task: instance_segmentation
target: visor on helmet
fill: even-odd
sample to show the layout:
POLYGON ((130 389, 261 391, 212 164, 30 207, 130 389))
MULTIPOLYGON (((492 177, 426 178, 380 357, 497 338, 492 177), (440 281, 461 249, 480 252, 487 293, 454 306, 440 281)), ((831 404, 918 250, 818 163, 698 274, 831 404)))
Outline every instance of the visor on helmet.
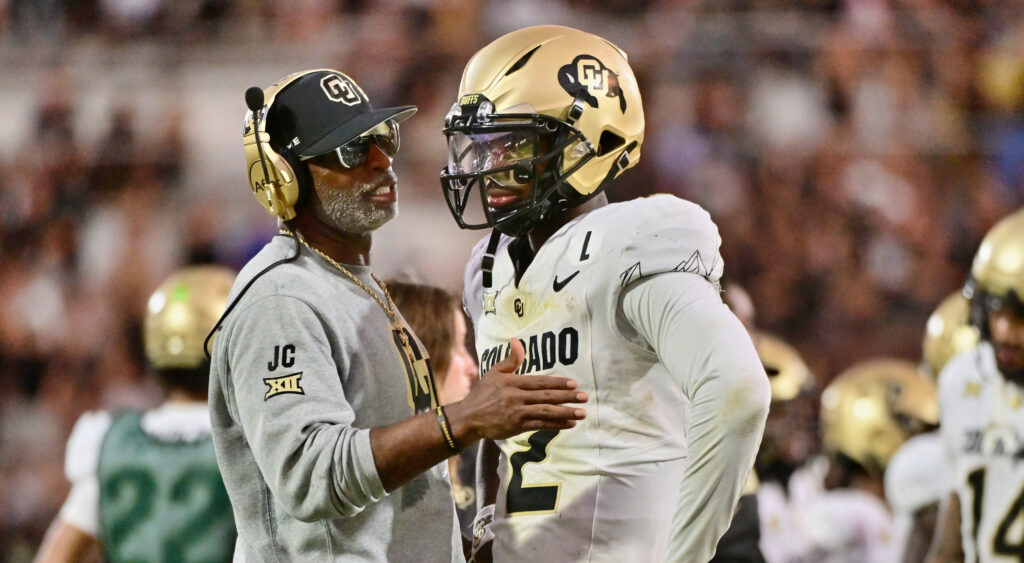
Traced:
POLYGON ((441 178, 447 203, 459 226, 466 229, 494 228, 511 236, 521 236, 545 219, 545 212, 553 210, 553 205, 560 197, 557 190, 564 184, 569 175, 592 156, 592 149, 586 145, 591 154, 585 154, 580 163, 564 173, 558 173, 560 155, 568 145, 578 144, 583 135, 561 120, 535 114, 508 114, 492 116, 482 121, 471 114, 470 118, 454 119, 444 132, 448 140, 449 155, 447 167, 442 171, 441 178), (498 207, 487 205, 487 190, 490 186, 518 190, 531 182, 535 183, 522 200, 498 207), (475 187, 480 193, 481 207, 470 205, 469 199, 475 187))

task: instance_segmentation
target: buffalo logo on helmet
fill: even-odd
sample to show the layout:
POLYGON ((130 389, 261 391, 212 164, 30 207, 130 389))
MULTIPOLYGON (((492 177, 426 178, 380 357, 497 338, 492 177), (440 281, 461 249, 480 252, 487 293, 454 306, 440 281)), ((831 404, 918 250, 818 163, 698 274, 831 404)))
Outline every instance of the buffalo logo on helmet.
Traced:
POLYGON ((618 74, 609 69, 598 59, 590 55, 579 55, 569 64, 563 65, 558 72, 558 80, 563 89, 571 96, 578 96, 589 105, 595 108, 599 107, 599 102, 594 93, 601 94, 605 97, 618 98, 620 109, 624 115, 626 108, 626 100, 619 85, 618 74))
POLYGON ((323 90, 329 99, 336 102, 341 102, 349 106, 356 105, 362 101, 358 88, 348 77, 338 74, 330 74, 321 79, 320 85, 323 90))

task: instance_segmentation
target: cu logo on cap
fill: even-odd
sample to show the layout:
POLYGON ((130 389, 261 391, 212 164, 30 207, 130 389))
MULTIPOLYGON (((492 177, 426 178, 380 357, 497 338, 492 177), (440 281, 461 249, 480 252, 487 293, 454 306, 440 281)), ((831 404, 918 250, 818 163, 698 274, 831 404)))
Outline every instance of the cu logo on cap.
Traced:
POLYGON ((349 78, 336 74, 325 76, 321 81, 321 86, 330 100, 337 102, 341 102, 349 106, 355 105, 361 102, 356 85, 349 78))

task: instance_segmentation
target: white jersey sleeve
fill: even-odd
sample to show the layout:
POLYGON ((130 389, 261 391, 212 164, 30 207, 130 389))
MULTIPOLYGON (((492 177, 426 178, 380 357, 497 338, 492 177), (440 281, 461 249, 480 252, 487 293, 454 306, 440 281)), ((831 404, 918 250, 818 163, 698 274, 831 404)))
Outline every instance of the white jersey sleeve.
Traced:
POLYGON ((65 473, 71 484, 71 490, 59 513, 61 519, 93 537, 99 537, 99 482, 97 472, 102 441, 111 425, 111 415, 105 411, 85 412, 77 421, 67 443, 65 465, 65 473))
POLYGON ((687 430, 688 446, 688 465, 679 491, 669 545, 670 560, 681 560, 685 556, 700 560, 710 559, 721 536, 728 527, 761 439, 770 397, 767 378, 746 330, 721 300, 716 290, 701 277, 685 274, 670 274, 643 281, 625 293, 622 303, 623 314, 630 323, 652 346, 662 363, 693 405, 687 430))
POLYGON ((902 550, 913 527, 915 513, 928 506, 938 504, 952 489, 952 472, 940 433, 937 431, 915 436, 904 443, 891 459, 884 473, 884 482, 886 499, 893 513, 895 543, 902 550))
POLYGON ((693 406, 686 431, 688 442, 688 465, 679 491, 669 542, 669 559, 711 559, 719 538, 727 529, 761 440, 770 397, 767 376, 746 330, 719 297, 718 282, 722 272, 718 232, 707 213, 694 204, 674 198, 650 197, 633 234, 627 233, 621 255, 626 266, 621 277, 621 313, 628 325, 653 351, 693 406))

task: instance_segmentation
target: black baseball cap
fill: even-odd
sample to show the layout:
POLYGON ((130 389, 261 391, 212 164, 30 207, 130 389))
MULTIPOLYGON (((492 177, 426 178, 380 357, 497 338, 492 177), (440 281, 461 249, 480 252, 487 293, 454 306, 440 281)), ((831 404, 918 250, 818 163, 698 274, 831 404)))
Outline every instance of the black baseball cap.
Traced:
POLYGON ((326 69, 308 72, 289 84, 275 96, 267 117, 267 129, 273 146, 286 149, 301 158, 308 158, 329 152, 368 132, 388 120, 402 122, 418 111, 415 105, 374 109, 364 91, 348 76, 338 71, 326 69))

